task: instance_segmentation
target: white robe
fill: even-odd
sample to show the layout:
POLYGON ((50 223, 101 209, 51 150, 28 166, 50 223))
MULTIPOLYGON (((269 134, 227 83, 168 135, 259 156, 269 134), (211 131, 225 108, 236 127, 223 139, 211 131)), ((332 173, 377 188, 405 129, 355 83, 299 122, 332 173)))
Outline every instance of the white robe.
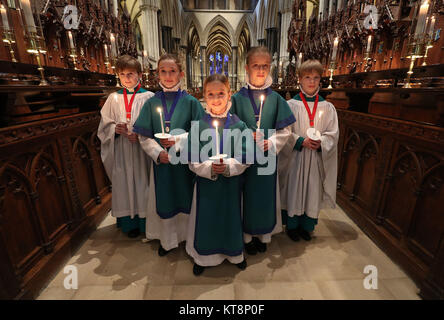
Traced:
MULTIPOLYGON (((223 254, 199 255, 194 247, 196 213, 196 186, 195 184, 194 189, 192 206, 190 214, 190 218, 188 226, 188 233, 186 245, 186 252, 193 258, 195 263, 201 266, 215 266, 221 264, 225 259, 234 264, 241 263, 244 259, 244 254, 242 253, 236 256, 230 256, 223 254)), ((202 163, 190 163, 189 166, 190 170, 194 172, 198 175, 207 179, 216 180, 217 176, 211 176, 211 169, 213 161, 209 160, 202 163)), ((227 174, 223 173, 226 177, 235 176, 242 174, 248 166, 239 162, 235 158, 231 158, 223 161, 228 165, 227 174)))
MULTIPOLYGON (((101 157, 107 174, 112 183, 112 216, 117 217, 131 216, 132 219, 136 213, 140 218, 145 218, 147 214, 148 204, 148 199, 149 181, 151 162, 143 150, 138 142, 133 144, 125 136, 115 136, 115 129, 117 123, 126 123, 126 113, 123 95, 114 91, 107 99, 101 110, 101 120, 98 129, 97 135, 101 142, 101 157)), ((131 114, 131 126, 134 124, 146 100, 153 96, 153 92, 148 92, 137 93, 133 102, 131 114)), ((133 95, 128 94, 128 101, 133 95)))
MULTIPOLYGON (((179 243, 186 241, 189 216, 189 214, 180 212, 173 217, 168 219, 163 219, 158 215, 156 205, 154 173, 150 175, 150 185, 152 186, 148 191, 148 209, 146 223, 146 239, 151 240, 158 239, 165 250, 170 250, 178 247, 179 243)), ((158 159, 160 152, 164 150, 155 140, 144 136, 139 136, 140 144, 145 152, 157 165, 159 164, 158 159)), ((176 152, 180 152, 187 142, 188 133, 184 133, 173 137, 176 139, 176 144, 171 148, 174 148, 176 152)))
MULTIPOLYGON (((279 172, 282 209, 287 210, 289 217, 300 216, 305 213, 311 218, 318 218, 320 210, 324 208, 335 208, 336 202, 337 168, 337 146, 339 135, 338 121, 335 107, 330 102, 324 101, 319 102, 315 116, 314 127, 321 132, 321 152, 303 147, 301 152, 293 149, 299 137, 306 137, 306 131, 309 126, 309 118, 303 102, 292 99, 287 101, 297 121, 291 125, 291 136, 281 153, 279 161, 279 172)), ((311 111, 315 102, 307 102, 311 111)))

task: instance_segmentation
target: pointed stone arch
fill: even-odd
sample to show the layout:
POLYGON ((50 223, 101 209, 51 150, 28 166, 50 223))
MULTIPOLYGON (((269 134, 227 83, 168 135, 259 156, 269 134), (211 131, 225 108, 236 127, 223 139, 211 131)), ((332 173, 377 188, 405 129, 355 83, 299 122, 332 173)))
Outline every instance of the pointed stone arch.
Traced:
POLYGON ((228 31, 228 35, 230 39, 231 45, 234 46, 236 45, 234 38, 235 33, 233 28, 229 22, 221 15, 218 15, 210 21, 205 28, 202 35, 201 40, 201 44, 202 46, 206 46, 207 44, 209 33, 213 27, 219 24, 223 25, 226 29, 228 31))
POLYGON ((257 40, 255 36, 256 32, 256 30, 254 26, 254 22, 252 16, 248 14, 245 14, 239 22, 237 26, 236 31, 234 35, 234 40, 237 45, 239 38, 246 25, 249 30, 251 38, 251 46, 257 46, 257 40))
POLYGON ((188 37, 188 33, 193 24, 196 30, 198 35, 201 42, 202 44, 202 39, 203 31, 202 27, 199 21, 194 14, 190 13, 185 19, 183 25, 184 26, 183 30, 187 32, 183 32, 181 39, 181 43, 180 41, 181 46, 186 46, 187 44, 188 37))

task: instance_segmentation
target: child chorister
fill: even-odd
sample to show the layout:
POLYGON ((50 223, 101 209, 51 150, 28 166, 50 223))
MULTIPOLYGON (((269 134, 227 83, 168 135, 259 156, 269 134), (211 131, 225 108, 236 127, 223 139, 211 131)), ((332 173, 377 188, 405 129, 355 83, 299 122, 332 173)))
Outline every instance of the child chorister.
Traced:
POLYGON ((282 215, 288 236, 294 241, 298 241, 300 237, 307 241, 311 239, 310 233, 314 230, 321 209, 328 207, 335 208, 336 199, 337 163, 337 147, 339 132, 337 114, 334 106, 319 95, 320 81, 323 70, 321 63, 316 60, 308 60, 303 63, 298 71, 301 90, 294 98, 287 101, 297 121, 291 126, 292 134, 287 144, 281 153, 281 158, 279 162, 279 171, 281 186, 282 215))
POLYGON ((145 101, 154 94, 142 88, 140 82, 142 72, 140 63, 133 57, 126 55, 119 58, 116 63, 116 70, 121 83, 124 88, 109 95, 101 110, 101 119, 98 130, 97 135, 101 142, 101 157, 108 176, 112 183, 112 216, 117 217, 117 226, 130 237, 137 237, 141 232, 145 233, 145 219, 147 214, 148 202, 149 178, 151 162, 139 144, 137 134, 133 133, 131 129, 145 101))
POLYGON ((242 269, 246 269, 246 262, 243 252, 244 248, 241 206, 241 175, 247 167, 245 163, 249 152, 252 159, 254 149, 248 150, 248 146, 254 146, 251 130, 235 115, 229 114, 231 93, 228 80, 224 75, 216 74, 206 78, 204 85, 204 96, 207 104, 206 114, 203 119, 199 121, 197 133, 192 129, 189 138, 190 169, 197 174, 192 209, 190 216, 186 250, 194 261, 193 273, 198 276, 203 272, 205 267, 220 265, 225 259, 242 269), (203 132, 212 133, 209 142, 201 141, 200 137, 204 136, 203 132), (208 143, 213 147, 206 155, 203 150, 208 143))
POLYGON ((247 75, 247 86, 242 88, 239 92, 233 95, 231 112, 239 117, 252 130, 259 128, 264 129, 255 134, 255 140, 258 147, 265 152, 269 159, 267 165, 256 162, 245 171, 245 184, 243 194, 243 221, 245 248, 248 254, 254 254, 266 251, 266 243, 271 242, 271 235, 282 231, 282 227, 279 190, 278 186, 276 164, 276 156, 288 139, 290 134, 289 125, 296 121, 286 101, 277 93, 271 90, 272 79, 269 75, 271 60, 271 56, 267 48, 263 47, 251 48, 247 55, 246 67, 247 75), (271 172, 259 171, 270 164, 270 160, 275 162, 271 172), (269 129, 275 129, 274 133, 269 134, 269 129))
POLYGON ((158 254, 164 256, 181 242, 186 240, 186 235, 188 223, 188 217, 191 208, 194 173, 190 171, 186 163, 171 164, 169 154, 181 152, 182 145, 187 143, 188 134, 192 121, 201 119, 204 113, 201 104, 196 99, 180 89, 180 81, 184 74, 179 60, 176 55, 165 54, 158 61, 159 82, 163 90, 158 92, 149 100, 145 104, 134 126, 133 130, 139 134, 142 147, 145 151, 154 161, 153 172, 150 182, 154 187, 150 189, 148 215, 146 227, 146 235, 148 239, 160 239, 158 254), (154 135, 161 133, 172 135, 170 138, 158 138, 154 135))

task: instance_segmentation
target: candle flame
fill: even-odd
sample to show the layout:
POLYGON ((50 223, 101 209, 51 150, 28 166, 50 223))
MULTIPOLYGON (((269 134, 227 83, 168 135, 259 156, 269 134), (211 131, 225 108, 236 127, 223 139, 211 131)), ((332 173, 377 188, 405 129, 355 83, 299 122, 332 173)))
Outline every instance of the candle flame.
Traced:
POLYGON ((218 121, 214 120, 216 121, 213 121, 213 125, 214 127, 218 127, 218 121))
POLYGON ((158 113, 162 113, 162 109, 159 107, 158 106, 157 111, 158 113))
POLYGON ((261 95, 260 98, 261 101, 263 102, 265 98, 264 95, 261 95))

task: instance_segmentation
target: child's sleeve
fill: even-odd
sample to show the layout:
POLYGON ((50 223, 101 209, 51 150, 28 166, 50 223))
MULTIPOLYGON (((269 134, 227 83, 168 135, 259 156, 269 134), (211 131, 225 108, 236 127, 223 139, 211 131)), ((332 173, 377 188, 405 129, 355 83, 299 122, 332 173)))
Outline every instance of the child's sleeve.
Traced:
POLYGON ((117 104, 117 95, 113 92, 107 99, 100 112, 101 114, 101 118, 97 132, 97 136, 101 142, 101 158, 106 172, 110 180, 112 180, 112 176, 114 160, 114 148, 115 132, 116 122, 112 108, 113 108, 113 102, 117 104))

